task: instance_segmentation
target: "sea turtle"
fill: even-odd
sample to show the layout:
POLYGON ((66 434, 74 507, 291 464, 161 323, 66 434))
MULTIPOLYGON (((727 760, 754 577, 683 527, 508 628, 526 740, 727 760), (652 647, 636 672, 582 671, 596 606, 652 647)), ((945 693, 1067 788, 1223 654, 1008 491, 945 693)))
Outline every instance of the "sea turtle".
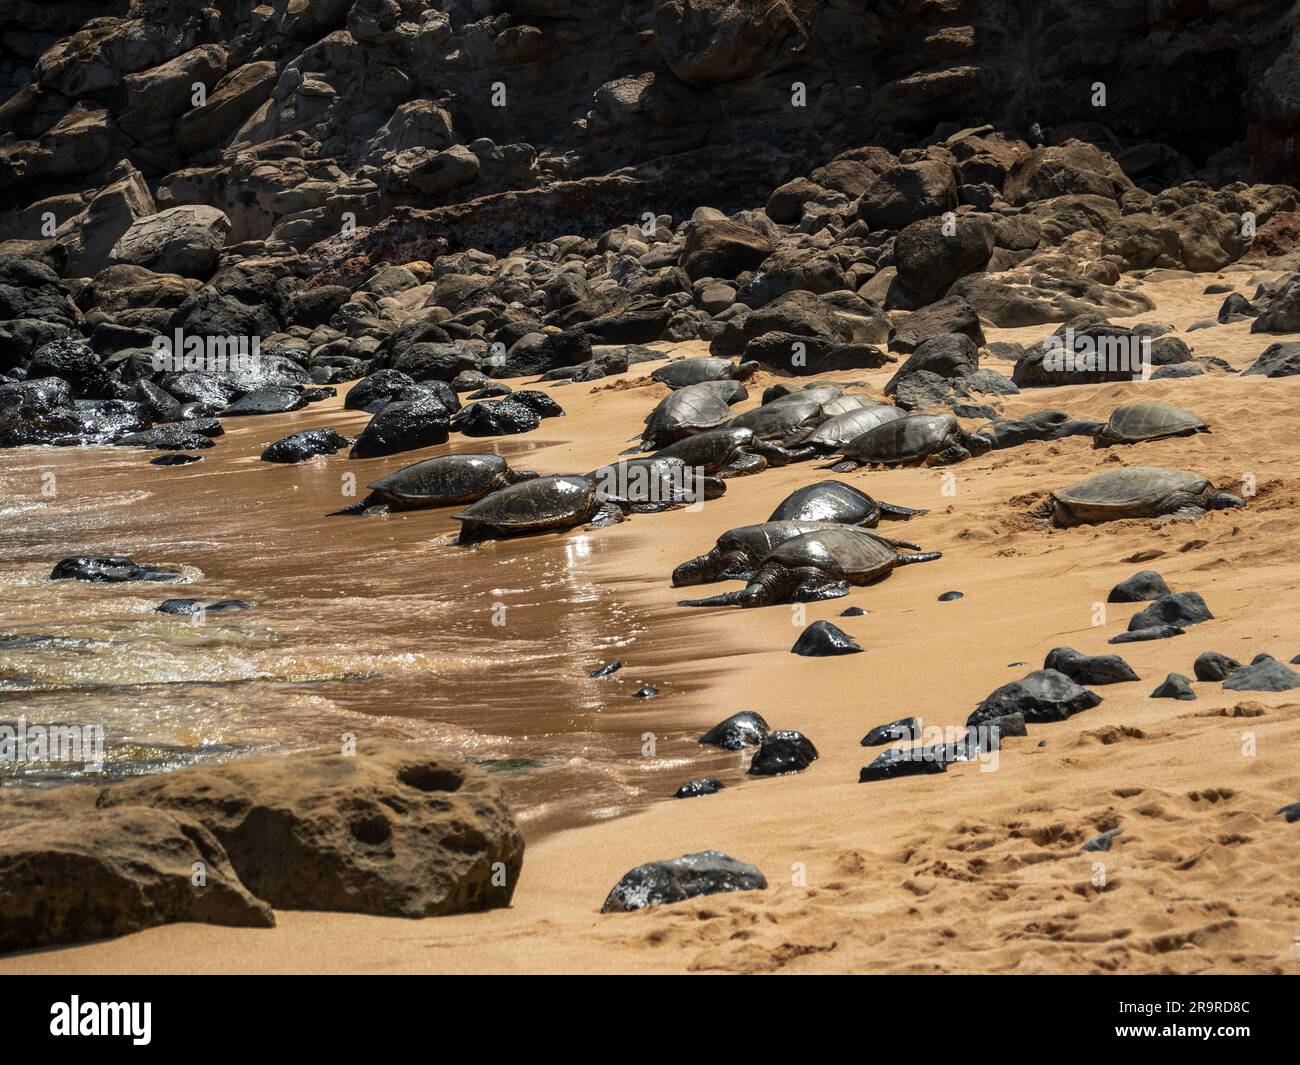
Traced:
POLYGON ((822 528, 827 523, 815 521, 771 521, 729 529, 717 538, 715 545, 710 551, 685 562, 674 568, 671 583, 675 586, 702 584, 729 579, 749 580, 759 563, 779 545, 796 536, 822 528))
POLYGON ((907 411, 893 405, 878 405, 868 408, 853 410, 833 416, 822 422, 812 434, 803 442, 803 446, 819 453, 832 453, 840 451, 846 444, 879 425, 908 417, 907 411))
POLYGON ((692 607, 737 605, 745 607, 761 606, 783 602, 829 599, 845 595, 849 584, 863 585, 884 577, 897 565, 934 560, 942 556, 937 552, 901 553, 886 540, 865 529, 835 523, 794 537, 778 546, 762 560, 755 574, 745 588, 699 600, 682 600, 679 605, 692 607))
POLYGON ((677 457, 658 454, 621 459, 593 470, 585 476, 596 483, 598 495, 603 502, 612 502, 622 510, 643 513, 658 512, 704 499, 713 499, 725 494, 726 485, 717 478, 702 474, 699 469, 677 457))
POLYGON ((729 379, 744 381, 749 379, 761 364, 755 361, 735 363, 728 359, 709 356, 676 360, 651 372, 651 379, 675 389, 705 382, 729 379))
POLYGON ((1207 478, 1191 472, 1158 467, 1126 467, 1104 472, 1055 492, 1034 510, 1039 516, 1052 518, 1058 526, 1098 523, 1117 519, 1155 517, 1195 519, 1209 510, 1245 506, 1243 499, 1230 493, 1216 490, 1207 478))
POLYGON ((992 446, 987 439, 966 432, 951 414, 914 414, 907 417, 879 424, 840 448, 844 460, 829 467, 836 472, 848 472, 862 465, 907 465, 911 464, 946 465, 968 458, 973 453, 986 453, 992 446))
POLYGON ((752 429, 723 427, 697 434, 671 444, 656 453, 661 456, 681 458, 688 466, 698 467, 706 474, 716 474, 722 477, 761 472, 768 465, 787 465, 792 459, 791 453, 774 444, 756 439, 752 429))
POLYGON ((1190 412, 1163 402, 1147 401, 1117 407, 1111 414, 1106 424, 1093 438, 1096 447, 1136 443, 1168 437, 1189 435, 1209 431, 1206 423, 1190 412))
POLYGON ((706 384, 683 387, 674 391, 662 400, 647 417, 642 435, 642 450, 650 450, 694 434, 718 427, 731 419, 732 413, 728 403, 706 384))
POLYGON ((768 406, 780 402, 791 402, 799 399, 814 398, 824 404, 830 402, 843 394, 843 387, 836 384, 820 384, 810 383, 797 387, 782 382, 771 386, 763 392, 762 404, 768 406))
POLYGON ((451 518, 462 523, 458 542, 465 543, 490 538, 518 535, 552 529, 569 528, 589 522, 598 525, 612 524, 622 519, 621 510, 616 504, 601 499, 595 481, 582 476, 544 476, 509 485, 477 501, 451 518))
POLYGON ((849 393, 824 402, 822 411, 824 418, 829 419, 848 413, 887 406, 865 394, 849 393))
POLYGON ((738 429, 743 428, 752 430, 756 438, 763 439, 779 439, 786 445, 799 443, 813 431, 822 421, 822 401, 814 396, 802 396, 797 399, 791 396, 758 407, 736 416, 727 424, 727 428, 738 429))
POLYGON ((394 511, 439 507, 472 502, 509 485, 536 478, 537 473, 512 470, 504 458, 490 454, 451 454, 423 460, 403 467, 369 484, 370 494, 362 501, 332 513, 337 515, 361 513, 371 508, 382 506, 394 511))
POLYGON ((929 512, 877 501, 864 492, 840 481, 830 480, 810 484, 793 492, 782 501, 769 517, 768 521, 819 521, 875 527, 882 517, 908 518, 929 512))

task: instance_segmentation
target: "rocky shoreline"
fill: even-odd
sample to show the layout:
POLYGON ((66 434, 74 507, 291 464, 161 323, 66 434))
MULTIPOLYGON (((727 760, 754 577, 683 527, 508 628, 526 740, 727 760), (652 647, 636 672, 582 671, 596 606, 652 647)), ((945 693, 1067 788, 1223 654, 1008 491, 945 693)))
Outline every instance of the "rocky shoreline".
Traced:
MULTIPOLYGON (((790 607, 802 635, 773 644, 803 659, 851 659, 865 652, 851 622, 803 621, 805 608, 908 579, 965 546, 922 518, 933 509, 814 473, 930 471, 955 481, 1065 453, 1074 465, 998 512, 1002 534, 1130 527, 1155 545, 1184 525, 1251 521, 1291 502, 1276 483, 1261 501, 1257 473, 1203 448, 1241 425, 1168 389, 1217 398, 1300 376, 1300 203, 1294 163, 1276 145, 1292 128, 1293 37, 1272 33, 1266 5, 1246 5, 1226 41, 1215 17, 1168 12, 1105 20, 1025 3, 860 5, 859 24, 828 4, 674 0, 618 5, 621 24, 594 3, 473 5, 370 0, 265 5, 240 24, 225 9, 136 0, 95 19, 74 1, 0 5, 0 26, 22 28, 0 124, 0 248, 0 447, 138 448, 142 479, 201 462, 230 427, 323 404, 368 416, 356 436, 322 425, 267 442, 261 462, 340 472, 338 502, 320 521, 443 510, 464 550, 515 537, 655 522, 667 541, 701 530, 695 508, 733 514, 752 474, 783 490, 656 571, 664 584, 744 583, 681 607, 790 607), (491 442, 640 400, 622 452, 572 466, 552 455, 536 470, 503 460, 491 442), (1252 92, 1189 107, 1205 88, 1180 65, 1146 66, 1172 29, 1199 70, 1234 55, 1252 92), (1116 56, 1090 96, 1073 83, 1091 64, 1075 54, 1048 70, 1025 51, 1070 38, 1116 56), (1196 321, 1162 321, 1153 288, 1195 278, 1215 305, 1196 321), (393 456, 383 476, 358 490, 354 463, 393 456), (1035 402, 1036 392, 1064 405, 1107 403, 1087 417, 1035 402), (882 118, 863 126, 836 106, 837 95, 882 118), (920 67, 875 68, 919 43, 920 67), (1247 361, 1215 345, 1245 337, 1247 361)), ((363 741, 358 749, 239 761, 100 787, 4 791, 0 883, 13 929, 0 951, 63 944, 181 921, 268 928, 281 908, 423 918, 510 906, 522 864, 523 840, 495 782, 463 759, 420 746, 363 741)), ((857 771, 871 786, 987 760, 1102 703, 1086 686, 1140 681, 1128 660, 1053 644, 1038 671, 989 689, 956 733, 936 740, 886 713, 856 724, 898 743, 857 771)), ((706 843, 676 858, 635 865, 607 895, 606 913, 768 887, 765 872, 706 843)), ((699 740, 744 755, 745 775, 790 777, 828 760, 798 723, 741 711, 699 740)), ((1158 644, 1214 617, 1200 592, 1141 572, 1109 601, 1147 603, 1109 643, 1158 644)), ((1228 691, 1287 693, 1300 677, 1257 638, 1249 658, 1201 648, 1178 667, 1228 691)), ((168 582, 179 569, 87 550, 51 563, 50 580, 168 582)), ((1120 830, 1104 819, 1064 836, 1072 851, 1109 851, 1120 830)), ((243 601, 171 598, 165 613, 236 612, 243 601)), ((1150 699, 1195 700, 1192 679, 1171 669, 1150 699)), ((720 779, 676 781, 678 799, 718 795, 720 779)), ((931 599, 963 602, 959 583, 931 599)))

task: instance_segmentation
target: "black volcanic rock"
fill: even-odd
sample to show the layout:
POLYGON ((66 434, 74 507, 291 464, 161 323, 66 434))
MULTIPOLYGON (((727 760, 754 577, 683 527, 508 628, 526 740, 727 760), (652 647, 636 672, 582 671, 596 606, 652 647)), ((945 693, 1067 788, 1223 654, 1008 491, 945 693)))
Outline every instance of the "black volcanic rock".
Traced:
POLYGON ((828 621, 820 620, 812 623, 804 631, 791 649, 793 654, 812 657, 831 656, 859 653, 864 650, 852 637, 828 621))
POLYGON ((602 913, 629 912, 650 906, 668 904, 703 895, 766 889, 767 881, 758 869, 717 851, 711 850, 684 855, 672 860, 651 862, 633 869, 623 876, 610 892, 601 909, 602 913))
POLYGON ((812 743, 799 731, 779 730, 770 733, 764 738, 748 769, 749 774, 763 776, 781 775, 801 771, 807 767, 820 756, 812 743))

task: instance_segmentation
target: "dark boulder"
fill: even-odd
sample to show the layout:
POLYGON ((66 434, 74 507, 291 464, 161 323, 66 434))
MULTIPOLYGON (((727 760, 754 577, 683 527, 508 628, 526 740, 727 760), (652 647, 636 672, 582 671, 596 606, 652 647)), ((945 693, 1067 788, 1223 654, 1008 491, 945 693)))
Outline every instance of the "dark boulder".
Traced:
POLYGON ((601 913, 628 912, 655 905, 668 904, 703 895, 767 889, 767 881, 758 869, 717 851, 710 850, 685 855, 671 860, 651 862, 633 869, 623 876, 610 892, 601 909, 601 913))

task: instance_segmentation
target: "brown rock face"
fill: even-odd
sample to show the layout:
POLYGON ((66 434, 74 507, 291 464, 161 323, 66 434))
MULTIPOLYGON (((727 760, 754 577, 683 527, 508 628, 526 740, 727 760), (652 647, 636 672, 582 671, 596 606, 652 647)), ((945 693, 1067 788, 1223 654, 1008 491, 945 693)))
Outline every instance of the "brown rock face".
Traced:
POLYGON ((238 879, 223 848, 206 828, 186 816, 140 807, 97 810, 90 806, 72 811, 64 801, 64 814, 20 818, 0 830, 0 952, 106 938, 176 921, 195 921, 242 927, 273 927, 272 908, 251 894, 238 879))
POLYGON ((321 749, 285 757, 255 758, 122 782, 105 789, 100 805, 141 805, 168 810, 204 824, 223 844, 239 877, 252 892, 277 907, 422 917, 508 906, 522 865, 524 843, 496 783, 481 768, 420 745, 368 740, 352 757, 321 749))
POLYGON ((329 749, 200 766, 106 785, 34 790, 10 788, 0 796, 0 951, 102 938, 179 920, 266 928, 275 923, 271 907, 419 917, 484 910, 509 905, 522 865, 524 842, 495 781, 483 769, 422 744, 366 740, 352 756, 329 749))

